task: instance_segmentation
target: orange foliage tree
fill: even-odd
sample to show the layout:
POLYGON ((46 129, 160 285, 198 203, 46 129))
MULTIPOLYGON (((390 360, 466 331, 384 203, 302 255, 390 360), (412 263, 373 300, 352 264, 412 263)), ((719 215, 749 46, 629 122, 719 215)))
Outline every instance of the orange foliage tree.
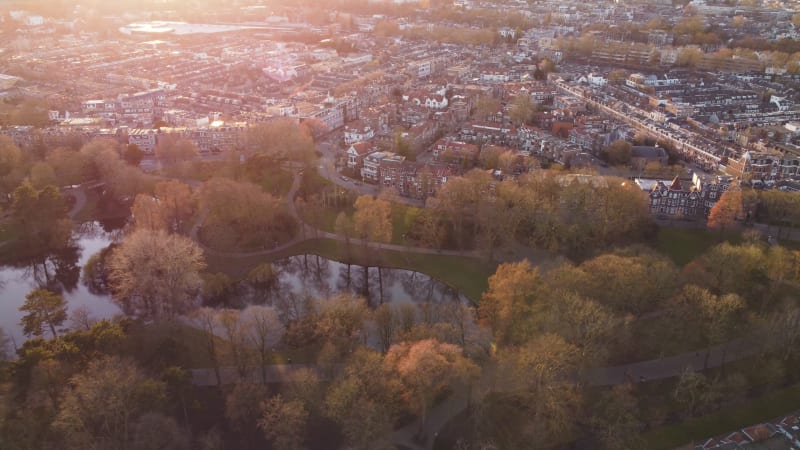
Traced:
POLYGON ((708 228, 719 229, 721 233, 727 228, 734 226, 737 219, 743 217, 743 205, 741 189, 733 186, 724 192, 710 211, 707 223, 708 228))

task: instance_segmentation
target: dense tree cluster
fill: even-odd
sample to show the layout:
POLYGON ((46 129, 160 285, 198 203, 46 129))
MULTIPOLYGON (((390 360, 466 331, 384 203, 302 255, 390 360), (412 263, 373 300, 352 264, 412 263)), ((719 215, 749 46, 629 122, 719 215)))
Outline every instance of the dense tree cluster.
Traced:
MULTIPOLYGON (((282 202, 266 191, 284 193, 241 180, 263 181, 271 164, 305 160, 310 130, 292 136, 288 151, 261 140, 290 129, 282 122, 249 143, 254 155, 244 165, 231 159, 197 191, 178 181, 155 182, 124 161, 117 146, 100 140, 76 149, 57 149, 36 161, 0 144, 0 175, 15 183, 13 218, 44 246, 69 249, 66 208, 53 179, 101 180, 107 193, 121 203, 133 200, 133 221, 115 244, 89 259, 82 277, 91 290, 110 293, 129 318, 98 322, 84 309, 67 310, 63 293, 76 285, 80 273, 75 264, 47 260, 34 270, 39 286, 26 296, 21 325, 30 339, 16 349, 17 359, 8 362, 9 340, 0 332, 0 398, 0 448, 223 448, 392 448, 392 431, 412 422, 424 441, 431 411, 442 402, 466 400, 469 407, 457 420, 466 426, 444 433, 462 438, 462 444, 500 448, 545 447, 573 442, 581 432, 594 448, 642 448, 641 431, 673 419, 706 414, 750 393, 795 381, 800 362, 799 253, 747 235, 744 242, 716 244, 682 268, 646 247, 619 247, 640 240, 652 230, 645 197, 625 180, 542 172, 503 182, 480 170, 448 181, 423 209, 410 208, 403 218, 413 240, 431 247, 479 250, 489 262, 522 243, 571 256, 537 267, 527 261, 499 264, 477 308, 462 303, 393 303, 384 289, 385 270, 343 270, 336 285, 367 296, 337 295, 317 299, 291 292, 279 280, 280 264, 261 263, 239 280, 229 273, 208 272, 200 246, 186 237, 194 223, 202 223, 201 242, 223 249, 257 249, 290 239, 297 227, 282 202), (751 372, 738 364, 697 373, 687 369, 653 393, 632 374, 627 385, 587 390, 594 368, 688 352, 710 365, 712 345, 728 350, 750 340, 763 345, 751 372), (238 306, 255 302, 244 309, 198 308, 200 304, 238 306)), ((317 192, 313 181, 304 180, 305 209, 332 206, 345 209, 332 224, 349 251, 351 242, 391 242, 397 219, 391 193, 356 198, 352 212, 335 190, 317 192)), ((767 219, 778 231, 797 225, 796 196, 733 190, 724 195, 709 224, 727 229, 748 214, 767 219)), ((316 286, 330 274, 318 258, 307 256, 291 263, 308 268, 300 283, 316 286)), ((527 104, 514 104, 515 121, 526 121, 527 104)), ((414 297, 424 300, 426 286, 413 286, 414 297)), ((77 262, 75 253, 61 259, 77 262)))
POLYGON ((602 151, 601 156, 608 162, 613 165, 625 165, 631 162, 632 147, 631 144, 623 140, 617 140, 602 151))
POLYGON ((742 207, 744 211, 745 218, 749 217, 748 214, 756 216, 759 222, 765 222, 772 226, 777 227, 777 231, 776 236, 780 238, 791 229, 800 227, 800 194, 789 192, 785 192, 778 190, 768 190, 766 191, 759 191, 757 194, 752 191, 747 191, 742 193, 742 207), (755 208, 751 207, 755 204, 755 208))
POLYGON ((309 163, 314 157, 313 126, 300 127, 294 121, 288 120, 273 121, 250 128, 247 135, 247 147, 250 153, 266 155, 274 164, 290 161, 309 163))
POLYGON ((109 198, 119 203, 130 205, 138 193, 152 192, 154 182, 152 178, 142 173, 138 167, 134 167, 124 161, 120 155, 121 150, 117 144, 111 141, 99 139, 84 145, 80 150, 78 158, 85 162, 82 168, 83 174, 82 181, 94 180, 105 183, 105 191, 109 198))
POLYGON ((48 250, 64 248, 68 245, 72 230, 72 223, 67 217, 67 207, 59 190, 51 185, 38 190, 28 182, 25 182, 14 190, 12 197, 12 217, 13 223, 20 231, 20 239, 16 244, 19 254, 34 255, 40 254, 48 250))
POLYGON ((489 258, 495 251, 520 243, 575 257, 616 244, 635 241, 653 231, 645 198, 638 189, 621 179, 541 173, 526 176, 514 181, 499 182, 486 172, 475 170, 462 177, 452 179, 440 189, 436 197, 428 199, 424 213, 420 217, 415 232, 419 241, 431 247, 447 247, 459 249, 479 248, 489 258))
POLYGON ((195 212, 197 201, 189 186, 178 181, 171 180, 156 183, 154 195, 142 194, 137 194, 133 204, 131 213, 137 227, 158 230, 181 231, 195 212))
POLYGON ((283 202, 250 183, 237 182, 226 178, 214 178, 204 183, 199 192, 199 205, 206 215, 201 232, 203 240, 216 248, 237 249, 247 249, 272 247, 278 242, 285 242, 295 234, 297 225, 286 209, 283 202))
MULTIPOLYGON (((585 417, 580 406, 590 399, 572 384, 540 391, 547 382, 564 383, 572 373, 580 375, 588 367, 629 360, 646 359, 664 351, 687 352, 722 345, 722 363, 742 342, 766 342, 761 362, 771 368, 765 373, 720 368, 701 374, 688 369, 677 380, 669 396, 647 401, 638 397, 635 386, 619 386, 596 401, 589 415, 603 448, 634 448, 643 444, 637 438, 646 422, 634 413, 642 403, 667 409, 680 418, 710 412, 745 395, 750 390, 785 379, 788 369, 800 363, 797 351, 786 352, 786 343, 796 341, 798 334, 796 303, 800 289, 800 253, 775 246, 767 246, 763 241, 736 245, 724 243, 711 248, 680 271, 670 261, 647 250, 635 248, 595 257, 578 265, 564 264, 543 271, 526 263, 500 264, 479 307, 479 318, 492 329, 498 348, 498 359, 504 379, 497 384, 502 386, 517 383, 514 391, 488 389, 483 406, 472 414, 477 429, 471 438, 478 442, 492 442, 505 448, 545 437, 539 445, 551 444, 572 435, 568 430, 585 417), (529 412, 514 430, 525 430, 523 436, 505 433, 499 420, 480 426, 489 413, 504 417, 503 404, 529 412), (539 370, 546 369, 561 375, 540 379, 539 370)), ((708 367, 711 351, 697 351, 704 367, 708 367)), ((648 415, 647 423, 660 424, 664 416, 648 415)), ((638 381, 632 372, 630 382, 638 381)))

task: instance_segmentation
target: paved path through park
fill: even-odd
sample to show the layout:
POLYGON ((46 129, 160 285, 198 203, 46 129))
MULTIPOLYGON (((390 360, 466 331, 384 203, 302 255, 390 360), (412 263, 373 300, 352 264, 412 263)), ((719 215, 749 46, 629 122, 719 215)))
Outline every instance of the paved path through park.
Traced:
MULTIPOLYGON (((741 339, 730 343, 669 357, 615 366, 590 369, 580 377, 589 386, 606 386, 655 380, 676 377, 687 368, 696 371, 718 367, 724 364, 756 355, 761 350, 755 341, 741 339)), ((436 436, 451 419, 465 410, 468 403, 468 393, 466 389, 459 389, 430 411, 423 435, 428 439, 422 444, 414 439, 419 433, 421 423, 417 420, 393 432, 391 442, 396 445, 401 445, 413 449, 431 449, 436 436)), ((284 383, 292 380, 296 372, 301 369, 309 369, 318 370, 318 366, 303 364, 268 365, 264 374, 267 383, 284 383)), ((193 384, 197 386, 214 386, 218 383, 213 369, 191 369, 193 384)), ((222 385, 240 382, 241 378, 233 367, 224 367, 220 369, 222 385)), ((252 369, 244 379, 254 382, 260 382, 262 378, 261 369, 252 369)), ((502 391, 502 386, 497 387, 502 391)))
MULTIPOLYGON (((278 254, 304 241, 321 238, 333 240, 340 242, 348 242, 346 238, 336 234, 316 229, 303 221, 297 210, 294 200, 301 183, 301 174, 295 173, 292 185, 287 195, 287 206, 289 214, 303 227, 303 231, 289 241, 279 246, 269 249, 250 251, 223 251, 210 248, 202 243, 198 238, 199 230, 208 214, 203 212, 190 231, 191 238, 207 253, 217 256, 233 258, 244 258, 258 256, 270 256, 278 254)), ((351 245, 361 245, 371 249, 388 250, 409 253, 471 257, 480 257, 477 251, 456 251, 442 250, 420 247, 414 247, 373 242, 367 242, 357 239, 349 239, 351 245)))
MULTIPOLYGON (((760 348, 751 341, 740 340, 731 343, 669 357, 616 366, 590 369, 579 377, 587 384, 593 386, 605 386, 675 377, 687 368, 697 371, 712 368, 757 354, 760 348)), ((430 411, 423 435, 427 437, 422 444, 414 438, 419 435, 420 425, 418 420, 393 432, 391 440, 392 444, 404 446, 413 449, 431 449, 436 436, 450 420, 467 408, 468 392, 461 388, 430 411)), ((226 252, 208 248, 198 241, 198 230, 206 218, 203 213, 192 229, 190 235, 206 252, 223 257, 239 258, 274 255, 306 240, 322 238, 345 242, 345 237, 313 228, 304 222, 297 211, 294 199, 300 186, 301 174, 295 173, 292 185, 287 195, 287 205, 290 215, 305 228, 303 232, 288 242, 275 248, 248 252, 226 252), (315 236, 310 238, 302 236, 315 236)), ((283 383, 292 380, 293 375, 298 369, 312 368, 316 370, 315 366, 299 364, 270 365, 262 376, 261 370, 254 370, 244 378, 257 382, 264 376, 267 383, 283 383)), ((477 257, 477 252, 442 251, 433 249, 367 242, 351 239, 351 243, 372 248, 424 254, 434 254, 477 257)), ((192 383, 198 386, 216 386, 216 378, 213 369, 193 369, 192 374, 192 383)), ((221 369, 221 384, 229 384, 239 382, 241 378, 234 368, 226 367, 221 369)))
MULTIPOLYGON (((730 362, 756 355, 761 349, 755 342, 744 339, 694 352, 689 352, 669 357, 616 366, 591 369, 581 377, 585 383, 591 386, 606 386, 676 377, 687 368, 696 371, 717 367, 730 362), (709 362, 706 367, 706 356, 709 362)), ((411 449, 432 449, 435 438, 448 422, 468 407, 468 392, 464 389, 460 389, 430 411, 423 435, 427 438, 421 443, 414 438, 419 435, 420 425, 419 419, 393 432, 391 440, 392 444, 405 446, 411 449)), ((503 387, 499 386, 501 392, 503 387)))

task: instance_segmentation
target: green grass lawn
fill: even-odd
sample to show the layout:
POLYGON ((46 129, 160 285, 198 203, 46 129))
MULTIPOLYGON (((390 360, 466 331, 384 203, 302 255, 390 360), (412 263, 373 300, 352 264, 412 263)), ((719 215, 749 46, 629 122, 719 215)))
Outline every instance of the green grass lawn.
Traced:
POLYGON ((764 396, 729 407, 722 411, 682 423, 658 428, 645 433, 643 437, 646 443, 644 448, 656 450, 661 449, 669 449, 724 433, 731 432, 775 418, 800 408, 800 385, 794 385, 790 387, 774 391, 764 396))
POLYGON ((309 214, 308 211, 298 211, 305 222, 323 231, 335 233, 335 223, 338 216, 342 211, 352 220, 354 209, 351 203, 348 205, 340 208, 330 207, 324 207, 320 208, 313 214, 309 214))
POLYGON ((308 170, 303 175, 301 182, 300 188, 298 191, 298 196, 303 197, 308 197, 313 194, 322 191, 323 189, 335 186, 335 184, 324 178, 315 170, 308 170))
POLYGON ((302 242, 271 257, 258 256, 243 258, 232 258, 207 255, 208 271, 213 272, 224 272, 233 277, 243 277, 256 265, 302 254, 314 254, 333 260, 358 264, 378 265, 385 267, 419 271, 429 275, 458 290, 477 303, 488 286, 488 277, 493 273, 497 266, 469 257, 409 253, 389 250, 364 249, 356 242, 352 242, 349 253, 343 243, 326 239, 315 239, 302 242))
POLYGON ((10 221, 0 223, 0 243, 6 243, 4 242, 15 240, 19 235, 19 231, 17 227, 10 221))
POLYGON ((410 232, 414 225, 414 218, 423 211, 419 208, 401 203, 392 203, 392 244, 403 245, 404 242, 409 242, 407 238, 404 237, 410 232))
POLYGON ((737 232, 727 232, 721 235, 718 231, 694 228, 671 228, 663 227, 659 229, 655 244, 656 249, 674 261, 676 265, 683 266, 713 246, 726 240, 735 243, 741 243, 741 235, 737 232))

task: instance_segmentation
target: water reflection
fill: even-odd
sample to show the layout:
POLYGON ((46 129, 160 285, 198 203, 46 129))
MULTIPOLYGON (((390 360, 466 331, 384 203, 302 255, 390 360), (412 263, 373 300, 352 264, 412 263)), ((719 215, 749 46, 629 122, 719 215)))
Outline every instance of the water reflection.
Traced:
POLYGON ((78 263, 82 254, 81 248, 71 241, 68 246, 54 251, 50 254, 16 262, 13 267, 22 268, 24 276, 32 280, 35 287, 46 289, 58 293, 71 293, 76 289, 80 276, 80 267, 78 263))
POLYGON ((11 335, 17 344, 25 340, 19 322, 23 314, 18 310, 25 300, 25 295, 36 288, 44 288, 63 294, 70 311, 82 307, 86 308, 96 317, 101 318, 110 317, 121 312, 108 296, 92 292, 80 281, 82 267, 91 256, 109 245, 117 235, 119 228, 124 222, 107 221, 103 222, 88 222, 77 226, 68 245, 47 255, 19 261, 11 265, 0 267, 0 326, 11 335))
MULTIPOLYGON (((405 270, 341 263, 313 255, 301 255, 258 266, 242 281, 231 287, 224 306, 243 308, 249 305, 273 305, 286 323, 300 319, 310 301, 328 298, 340 293, 350 293, 364 298, 373 309, 385 303, 398 305, 401 316, 419 310, 420 320, 431 323, 443 308, 432 308, 427 304, 452 305, 464 305, 469 303, 467 298, 454 289, 423 273, 405 270), (403 305, 419 304, 420 308, 405 309, 403 305)), ((107 293, 102 279, 87 279, 92 275, 84 273, 84 282, 81 282, 81 270, 90 258, 119 240, 123 221, 86 222, 76 228, 69 246, 37 259, 21 261, 15 265, 0 267, 0 325, 18 344, 25 340, 19 322, 22 316, 19 307, 25 302, 25 296, 33 289, 44 288, 64 294, 70 312, 82 307, 97 318, 108 318, 122 312, 107 293)))
POLYGON ((315 255, 301 255, 274 262, 266 269, 263 264, 253 271, 244 283, 244 289, 238 290, 245 293, 230 301, 231 306, 242 308, 250 304, 271 304, 286 312, 290 319, 299 317, 302 313, 304 304, 307 300, 327 298, 340 293, 350 293, 365 298, 369 305, 374 308, 385 303, 400 303, 404 302, 440 304, 445 303, 467 304, 468 300, 456 290, 423 273, 406 270, 372 266, 362 266, 334 261, 315 255))

